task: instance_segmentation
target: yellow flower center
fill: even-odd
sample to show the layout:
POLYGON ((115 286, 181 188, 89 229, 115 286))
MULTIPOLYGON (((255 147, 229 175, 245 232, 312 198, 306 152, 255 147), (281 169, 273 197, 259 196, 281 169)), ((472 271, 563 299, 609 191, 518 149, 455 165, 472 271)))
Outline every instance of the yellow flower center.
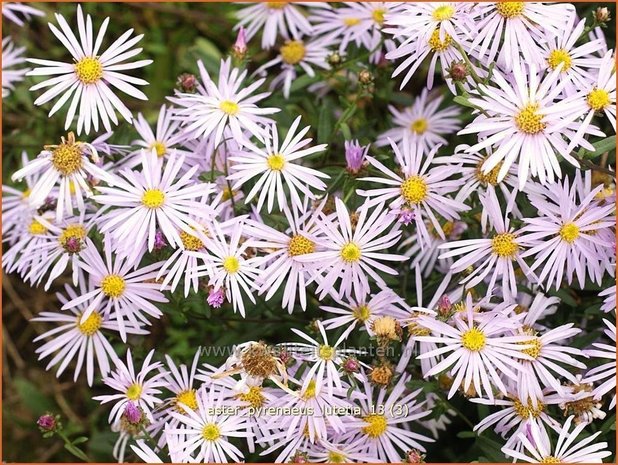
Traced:
POLYGON ((221 435, 219 427, 213 423, 209 423, 204 426, 202 430, 202 437, 204 440, 213 442, 219 439, 221 435))
POLYGON ((437 28, 432 34, 428 42, 429 48, 430 46, 431 51, 436 52, 443 52, 451 46, 452 40, 451 36, 446 33, 444 37, 444 40, 440 40, 440 33, 437 28))
POLYGON ((405 201, 411 204, 419 204, 427 198, 428 192, 428 187, 426 181, 422 177, 418 176, 413 176, 408 178, 402 183, 401 188, 401 194, 405 201))
POLYGON ((306 51, 303 41, 299 40, 295 40, 293 41, 288 41, 280 48, 280 52, 283 62, 292 65, 299 63, 305 57, 306 51))
POLYGON ((491 246, 493 253, 501 257, 513 258, 519 250, 519 247, 515 240, 515 236, 511 233, 502 233, 495 235, 492 239, 491 246))
POLYGON ((359 261, 361 257, 361 250, 354 242, 349 242, 342 248, 340 254, 343 260, 348 263, 359 261))
POLYGON ((492 169, 488 173, 484 173, 482 168, 486 159, 487 158, 483 158, 478 164, 476 168, 476 177, 480 183, 484 186, 490 185, 495 186, 498 184, 498 174, 501 168, 503 163, 501 162, 492 169))
POLYGON ((453 17, 455 10, 453 6, 449 5, 443 5, 436 8, 433 12, 432 16, 434 20, 438 21, 442 21, 447 20, 453 17))
POLYGON ((382 435, 386 431, 388 424, 385 416, 380 414, 372 414, 364 417, 363 420, 369 424, 362 428, 362 432, 372 438, 376 438, 382 435))
POLYGON ((301 235, 294 235, 290 240, 288 246, 288 253, 291 257, 313 253, 315 249, 315 243, 305 237, 301 235))
POLYGON ((116 298, 120 297, 123 293, 125 289, 126 285, 124 280, 120 275, 111 274, 104 277, 100 285, 103 293, 108 297, 116 298))
POLYGON ((580 233, 579 227, 575 223, 567 223, 563 225, 560 229, 559 234, 562 240, 570 244, 571 244, 579 237, 580 233))
POLYGON ((501 16, 508 19, 512 18, 517 17, 523 14, 525 7, 525 2, 500 2, 495 4, 496 9, 501 16))
POLYGON ((526 134, 536 134, 544 130, 546 126, 546 124, 542 122, 543 116, 538 113, 539 105, 535 103, 536 104, 527 104, 515 117, 515 121, 516 125, 520 131, 526 134))
POLYGON ((156 153, 159 158, 164 156, 167 150, 166 146, 161 142, 157 141, 156 141, 151 144, 149 148, 150 150, 155 149, 156 153))
POLYGON ((271 9, 282 9, 286 7, 289 2, 266 2, 266 5, 271 9))
POLYGON ((553 456, 547 456, 540 461, 540 463, 561 463, 560 459, 557 458, 553 456))
POLYGON ((368 320, 371 314, 371 312, 369 306, 365 304, 364 304, 357 307, 353 309, 353 314, 356 319, 361 322, 364 322, 368 320))
POLYGON ((429 336, 432 332, 428 329, 418 325, 419 324, 415 322, 411 322, 407 327, 410 335, 415 336, 429 336))
POLYGON ((181 241, 185 249, 191 251, 196 251, 202 249, 204 246, 203 242, 197 237, 193 235, 189 234, 184 231, 180 231, 179 236, 180 234, 181 241))
POLYGON ((263 405, 266 399, 262 393, 262 388, 258 386, 251 386, 247 392, 239 395, 238 397, 241 401, 248 402, 250 406, 257 409, 263 405))
POLYGON ((103 77, 103 66, 97 57, 85 57, 75 63, 74 68, 77 78, 84 84, 89 85, 97 82, 103 77))
POLYGON ((410 130, 416 134, 421 135, 427 130, 428 126, 428 121, 424 118, 419 118, 411 123, 410 128, 410 130))
POLYGON ((267 165, 270 170, 276 171, 280 171, 282 170, 284 166, 286 161, 284 156, 282 154, 276 153, 277 154, 272 154, 268 156, 267 160, 267 165))
POLYGON ((572 60, 569 54, 566 50, 562 49, 557 49, 551 51, 547 59, 548 65, 552 70, 555 69, 562 63, 563 65, 561 72, 563 73, 569 70, 572 64, 572 60))
POLYGON ((103 319, 99 313, 94 310, 90 315, 84 322, 80 322, 82 315, 81 313, 77 318, 77 322, 76 324, 78 329, 83 335, 88 336, 92 336, 102 327, 103 319))
POLYGON ((306 389, 301 397, 304 400, 309 400, 316 397, 316 384, 315 380, 311 380, 308 385, 306 389))
POLYGON ((471 351, 475 351, 477 352, 483 349, 485 346, 486 337, 482 331, 475 327, 474 327, 463 333, 462 338, 462 343, 463 347, 471 351))
POLYGON ((46 233, 47 231, 46 227, 42 224, 36 220, 32 220, 31 224, 29 225, 28 232, 32 235, 41 235, 46 233))
POLYGON ((346 463, 346 456, 343 454, 338 452, 330 451, 329 450, 328 455, 327 463, 346 463))
POLYGON ((533 406, 531 400, 528 400, 528 405, 526 406, 518 399, 514 399, 513 407, 517 415, 524 419, 529 419, 531 415, 532 417, 537 418, 544 410, 544 406, 541 402, 537 402, 537 406, 535 409, 533 406))
POLYGON ((58 239, 60 244, 63 248, 67 249, 68 243, 71 239, 80 241, 80 242, 84 240, 87 234, 86 229, 81 225, 68 225, 63 231, 60 235, 58 239))
POLYGON ((319 348, 318 355, 321 359, 326 360, 332 360, 335 354, 335 348, 332 347, 328 345, 321 345, 319 348))
POLYGON ((236 115, 239 111, 239 107, 238 104, 229 100, 225 100, 220 103, 219 108, 226 114, 232 116, 236 115))
POLYGON ((382 26, 383 24, 385 19, 385 15, 387 10, 383 8, 377 8, 373 10, 372 14, 372 18, 378 25, 382 26))
POLYGON ((359 24, 361 21, 359 18, 351 17, 347 18, 344 18, 343 21, 344 25, 348 27, 351 27, 359 24))
POLYGON ((22 198, 26 199, 30 196, 31 192, 31 188, 30 190, 29 188, 25 190, 22 194, 22 198))
POLYGON ((223 263, 223 267, 227 273, 231 274, 235 274, 239 270, 240 266, 239 260, 234 256, 229 256, 224 259, 223 263))
POLYGON ((81 148, 79 144, 68 142, 63 142, 52 151, 51 162, 53 167, 60 173, 65 176, 70 175, 81 169, 83 160, 81 148))
POLYGON ((138 400, 140 398, 142 391, 142 387, 140 384, 134 383, 129 386, 126 392, 126 396, 129 400, 134 401, 138 400))
POLYGON ((531 347, 526 349, 522 349, 521 352, 528 355, 536 360, 540 356, 542 345, 540 338, 534 337, 536 338, 525 341, 518 343, 521 345, 531 345, 531 347))
POLYGON ((141 200, 142 204, 148 208, 152 209, 156 209, 161 207, 165 200, 165 193, 158 189, 149 189, 144 192, 141 200))
POLYGON ((609 105, 611 101, 609 94, 606 90, 602 89, 593 89, 586 97, 587 102, 591 109, 598 111, 602 110, 609 105))
POLYGON ((237 193, 228 187, 225 187, 222 191, 222 200, 225 201, 229 200, 237 193))
POLYGON ((179 404, 183 404, 192 410, 196 410, 198 407, 197 399, 195 390, 191 389, 187 390, 178 393, 174 400, 176 410, 181 413, 185 412, 179 404))

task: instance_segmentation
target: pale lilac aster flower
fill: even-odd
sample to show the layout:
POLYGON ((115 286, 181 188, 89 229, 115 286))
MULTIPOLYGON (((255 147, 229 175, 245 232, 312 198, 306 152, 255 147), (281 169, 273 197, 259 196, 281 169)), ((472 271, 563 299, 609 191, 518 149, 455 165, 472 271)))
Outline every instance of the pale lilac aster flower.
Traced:
POLYGON ((384 265, 379 261, 404 261, 408 257, 382 252, 398 242, 401 232, 396 227, 392 227, 394 216, 381 204, 375 207, 371 213, 366 206, 358 211, 358 219, 353 230, 349 212, 341 199, 336 198, 336 220, 331 220, 321 213, 319 225, 326 237, 318 244, 325 250, 298 256, 299 262, 320 263, 316 278, 319 285, 316 291, 322 300, 326 294, 331 293, 341 298, 343 296, 349 297, 353 295, 359 300, 370 291, 368 276, 379 286, 387 286, 376 271, 380 271, 392 275, 396 275, 396 270, 384 265), (335 285, 339 280, 338 291, 335 285))
POLYGON ((311 199, 316 198, 310 188, 320 191, 326 190, 326 186, 320 178, 329 178, 329 176, 317 170, 303 166, 297 163, 301 158, 324 151, 328 145, 322 144, 311 147, 312 138, 302 138, 311 130, 309 125, 296 133, 300 123, 301 115, 294 120, 283 141, 280 145, 276 123, 271 126, 264 139, 266 146, 262 149, 247 142, 246 148, 233 153, 229 160, 235 163, 230 167, 234 172, 226 177, 229 181, 233 181, 232 190, 238 189, 250 179, 260 176, 245 199, 245 203, 250 202, 259 193, 257 209, 260 210, 266 201, 269 214, 271 212, 276 198, 280 210, 288 204, 283 187, 284 182, 289 190, 293 208, 302 209, 303 205, 298 190, 311 199))
MULTIPOLYGON (((25 47, 21 47, 15 48, 10 36, 6 36, 2 41, 2 98, 7 97, 14 88, 15 84, 22 81, 25 75, 29 70, 28 68, 15 69, 11 69, 26 62, 25 58, 23 58, 23 52, 25 51, 25 47)), ((2 8, 4 13, 5 4, 3 4, 2 8)))
POLYGON ((601 310, 606 313, 616 310, 616 286, 612 286, 606 289, 599 293, 599 297, 604 297, 603 306, 602 304, 601 310))
POLYGON ((390 141, 397 162, 401 169, 401 175, 396 173, 371 156, 367 156, 368 162, 388 178, 367 177, 360 180, 381 184, 387 186, 373 188, 369 190, 357 190, 358 195, 371 198, 365 203, 366 207, 390 200, 389 206, 395 210, 407 207, 414 212, 414 219, 419 239, 426 246, 432 241, 424 220, 429 219, 439 237, 445 239, 444 233, 434 211, 448 221, 458 220, 460 211, 469 210, 468 206, 446 196, 460 187, 459 181, 447 179, 459 171, 457 166, 442 164, 436 167, 430 167, 439 146, 435 146, 428 155, 423 156, 423 146, 413 143, 406 134, 401 145, 397 145, 390 141))
POLYGON ((6 18, 20 26, 22 26, 26 23, 23 21, 30 21, 31 16, 45 16, 44 12, 31 6, 27 5, 23 3, 2 3, 2 13, 6 18), (19 16, 23 14, 23 18, 19 16))
POLYGON ((119 421, 123 414, 127 404, 131 402, 142 410, 149 420, 153 421, 152 412, 156 405, 162 402, 158 397, 161 393, 159 388, 165 386, 165 380, 166 372, 161 372, 148 376, 151 372, 156 371, 162 366, 160 362, 151 362, 154 355, 154 350, 150 351, 146 357, 140 370, 136 372, 130 347, 127 351, 126 364, 120 359, 115 359, 115 368, 108 377, 103 378, 103 383, 119 393, 93 397, 93 399, 99 401, 103 404, 110 402, 115 402, 109 414, 109 424, 119 421))
POLYGON ((60 26, 61 30, 48 23, 50 29, 71 54, 73 62, 69 63, 39 59, 31 59, 27 61, 42 66, 31 71, 27 75, 40 76, 55 76, 31 87, 31 91, 49 87, 41 96, 34 101, 35 105, 42 105, 62 94, 50 111, 49 116, 54 114, 71 99, 65 123, 65 130, 69 128, 77 111, 78 115, 77 130, 78 135, 84 130, 88 135, 92 126, 98 132, 100 120, 107 131, 111 131, 110 121, 117 125, 118 121, 116 112, 120 113, 129 123, 133 120, 131 112, 109 87, 113 87, 139 100, 147 100, 146 95, 133 85, 148 85, 145 80, 124 74, 122 71, 140 68, 151 64, 153 60, 143 60, 126 63, 125 61, 139 54, 142 48, 131 48, 140 41, 143 35, 132 37, 133 29, 128 30, 105 51, 98 54, 110 19, 105 19, 95 39, 90 14, 85 19, 80 5, 77 5, 77 28, 79 39, 74 35, 75 28, 70 26, 62 15, 56 13, 55 17, 60 26))
POLYGON ((346 442, 331 443, 324 439, 318 443, 316 443, 314 448, 309 450, 308 455, 310 463, 376 463, 380 461, 363 450, 367 442, 362 437, 350 443, 346 442))
POLYGON ((595 399, 600 399, 605 395, 611 392, 614 394, 609 405, 609 410, 615 409, 616 401, 616 329, 615 324, 603 318, 603 320, 608 329, 603 330, 605 334, 614 344, 608 344, 601 342, 596 342, 591 345, 595 348, 584 350, 584 352, 587 356, 599 359, 609 359, 609 361, 589 370, 586 374, 583 382, 588 383, 603 382, 594 388, 593 395, 595 399))
POLYGON ((207 298, 207 303, 214 308, 220 308, 225 301, 225 291, 221 288, 217 290, 211 289, 207 298))
POLYGON ((351 174, 358 174, 365 165, 366 163, 366 158, 370 145, 365 146, 361 146, 358 140, 346 140, 344 143, 345 150, 346 168, 351 174))
POLYGON ((581 440, 576 442, 586 425, 585 423, 578 424, 571 432, 571 427, 574 417, 570 416, 563 425, 557 442, 554 446, 547 432, 531 423, 531 439, 525 433, 519 433, 519 439, 523 444, 525 451, 519 452, 506 447, 502 447, 502 452, 513 459, 529 463, 603 463, 602 459, 612 455, 612 451, 606 450, 609 445, 605 442, 596 443, 592 442, 603 432, 599 431, 581 440))
POLYGON ((239 68, 233 68, 231 58, 221 62, 217 85, 211 78, 201 61, 197 61, 202 82, 198 86, 197 93, 176 93, 174 97, 168 97, 177 107, 174 118, 180 121, 184 132, 188 137, 197 138, 212 138, 216 149, 224 139, 232 139, 241 144, 246 140, 243 131, 247 131, 262 141, 266 131, 263 126, 272 121, 264 116, 278 112, 279 108, 260 108, 255 104, 268 96, 269 92, 252 95, 263 83, 266 79, 259 79, 246 87, 242 87, 247 75, 247 70, 241 72, 239 68))
POLYGON ((430 152, 437 145, 447 144, 447 140, 443 137, 454 133, 461 128, 461 124, 457 117, 460 113, 460 109, 454 105, 439 109, 443 101, 444 97, 436 94, 430 96, 426 87, 411 106, 399 111, 393 106, 388 106, 393 118, 393 124, 394 128, 387 131, 379 136, 376 143, 377 146, 386 146, 393 142, 400 143, 405 143, 406 137, 409 142, 420 146, 424 152, 430 152))
POLYGON ((580 124, 574 121, 578 116, 573 114, 574 104, 566 100, 556 102, 556 98, 568 82, 568 78, 563 78, 558 82, 562 66, 559 66, 541 79, 535 66, 526 67, 524 63, 517 61, 513 70, 513 80, 496 69, 493 73, 492 80, 498 87, 479 84, 479 89, 484 95, 469 98, 470 102, 483 111, 458 134, 479 134, 479 142, 466 150, 470 153, 492 147, 492 153, 484 163, 482 170, 483 174, 487 174, 501 163, 497 177, 497 181, 504 179, 515 161, 518 162, 519 189, 523 189, 530 176, 537 176, 542 184, 551 183, 562 176, 558 155, 573 165, 579 168, 579 162, 571 156, 569 147, 581 146, 590 150, 594 150, 591 144, 583 138, 586 133, 601 136, 605 135, 591 125, 584 133, 576 134, 580 124))
POLYGON ((546 198, 530 196, 530 201, 538 210, 540 216, 533 218, 524 218, 525 225, 521 231, 520 242, 530 248, 521 255, 525 257, 532 256, 536 259, 530 268, 533 272, 541 267, 538 281, 550 288, 554 283, 557 290, 565 277, 569 285, 576 274, 580 287, 584 288, 586 276, 600 284, 604 273, 604 264, 613 251, 614 244, 606 240, 601 232, 615 225, 614 204, 600 206, 595 199, 596 194, 602 190, 604 186, 599 186, 582 199, 576 199, 576 181, 572 186, 567 178, 563 183, 545 186, 546 198))

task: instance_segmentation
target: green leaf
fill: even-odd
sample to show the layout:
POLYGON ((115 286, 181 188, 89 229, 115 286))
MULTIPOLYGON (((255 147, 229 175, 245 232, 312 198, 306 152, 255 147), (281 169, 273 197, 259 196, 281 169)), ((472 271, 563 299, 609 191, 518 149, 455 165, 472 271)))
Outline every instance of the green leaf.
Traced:
POLYGON ((591 151, 581 148, 578 152, 579 157, 592 159, 596 158, 604 153, 612 151, 616 149, 616 136, 614 135, 601 140, 592 144, 595 150, 591 151))
POLYGON ((66 449, 72 454, 82 460, 89 463, 89 459, 84 452, 70 443, 65 443, 65 449, 66 449))
POLYGON ((325 101, 320 110, 318 122, 317 133, 317 140, 320 144, 329 142, 329 137, 331 132, 333 123, 332 120, 332 107, 329 99, 325 101))
POLYGON ((345 140, 351 140, 352 138, 350 127, 346 123, 342 123, 340 126, 341 131, 343 136, 345 140))
POLYGON ((77 445, 85 442, 88 441, 88 437, 84 436, 80 436, 72 441, 72 442, 73 445, 77 445))

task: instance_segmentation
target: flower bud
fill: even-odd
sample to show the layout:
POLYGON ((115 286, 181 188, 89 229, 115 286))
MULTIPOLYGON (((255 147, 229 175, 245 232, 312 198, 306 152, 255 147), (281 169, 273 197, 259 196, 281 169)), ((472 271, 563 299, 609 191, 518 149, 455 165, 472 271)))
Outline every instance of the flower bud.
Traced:
POLYGON ((360 370, 360 362, 356 359, 357 358, 351 357, 344 360, 341 366, 344 372, 350 374, 354 373, 358 373, 360 370))
POLYGON ((374 77, 372 73, 368 70, 364 69, 359 72, 358 77, 359 82, 363 85, 367 86, 371 85, 374 81, 374 77))
POLYGON ((465 62, 461 61, 454 61, 450 66, 447 71, 448 75, 453 81, 457 82, 461 82, 465 81, 469 73, 468 67, 465 62))
POLYGON ((594 18, 596 23, 599 24, 604 24, 610 21, 611 17, 609 9, 606 7, 599 7, 595 10, 594 14, 594 18))
POLYGON ((404 461, 407 463, 425 463, 424 458, 425 460, 425 455, 421 453, 422 452, 417 449, 412 449, 406 453, 404 461))
POLYGON ((166 247, 168 245, 166 241, 163 233, 159 230, 157 230, 155 234, 154 245, 154 247, 153 247, 155 251, 159 251, 166 247))
POLYGON ((195 92, 197 85, 197 79, 195 75, 188 73, 183 73, 178 77, 177 82, 177 86, 182 92, 186 92, 191 93, 195 92))
POLYGON ((236 41, 232 48, 232 51, 234 55, 238 60, 242 60, 246 56, 248 48, 247 47, 246 35, 244 27, 241 26, 238 33, 236 41))
POLYGON ((216 290, 213 287, 209 292, 207 299, 207 303, 214 308, 220 308, 225 301, 225 293, 222 287, 216 290))
POLYGON ((339 66, 342 62, 343 58, 340 53, 335 51, 328 55, 326 60, 329 65, 333 67, 339 66))
POLYGON ((37 424, 41 432, 51 432, 57 429, 59 425, 56 417, 49 413, 40 416, 37 421, 37 424))
POLYGON ((345 141, 344 146, 345 148, 346 168, 349 173, 354 175, 358 174, 363 167, 366 166, 366 161, 365 156, 368 150, 369 146, 364 147, 359 144, 358 140, 351 140, 349 141, 345 141))

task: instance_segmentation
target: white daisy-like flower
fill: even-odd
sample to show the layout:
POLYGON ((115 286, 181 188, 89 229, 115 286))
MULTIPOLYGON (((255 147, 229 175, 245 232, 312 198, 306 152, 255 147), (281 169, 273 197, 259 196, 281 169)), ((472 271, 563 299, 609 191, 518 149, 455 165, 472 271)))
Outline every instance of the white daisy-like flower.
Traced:
POLYGON ((249 40, 256 35, 258 31, 262 30, 262 38, 261 45, 263 49, 268 49, 275 45, 278 35, 288 39, 296 39, 306 35, 312 35, 313 29, 311 24, 306 17, 304 9, 300 5, 311 8, 328 8, 328 4, 321 2, 264 2, 246 7, 238 11, 237 15, 240 20, 234 29, 245 27, 246 39, 249 40))
POLYGON ((103 404, 110 402, 115 402, 109 414, 109 423, 112 424, 120 421, 126 406, 130 402, 141 409, 149 420, 153 421, 152 410, 163 401, 159 397, 161 392, 160 388, 166 385, 165 379, 167 372, 161 371, 149 377, 150 372, 156 371, 163 365, 159 362, 151 362, 154 355, 154 349, 149 352, 144 360, 142 367, 137 373, 135 369, 131 349, 127 349, 126 364, 119 358, 115 360, 115 368, 108 377, 103 378, 103 382, 119 394, 110 394, 93 397, 93 399, 99 401, 103 404))
POLYGON ((483 92, 482 96, 469 98, 471 102, 483 111, 475 120, 457 134, 466 134, 479 133, 480 139, 478 143, 468 148, 469 152, 478 151, 489 147, 493 147, 493 152, 483 164, 482 173, 487 174, 499 164, 502 163, 496 180, 501 181, 507 174, 513 162, 518 161, 518 171, 519 187, 523 189, 530 175, 537 176, 542 184, 551 183, 562 176, 558 155, 573 165, 579 168, 579 162, 571 156, 569 147, 573 148, 579 145, 590 150, 595 150, 584 138, 585 133, 604 136, 596 127, 588 127, 582 134, 576 134, 579 126, 573 113, 574 104, 566 100, 556 103, 556 97, 563 89, 569 77, 563 78, 558 82, 562 66, 558 66, 554 71, 540 79, 535 66, 526 67, 519 61, 514 64, 513 73, 514 80, 510 81, 499 71, 494 70, 492 79, 499 87, 479 85, 479 89, 483 92))
MULTIPOLYGON (((6 36, 2 41, 2 98, 7 97, 14 88, 15 84, 23 80, 24 77, 30 68, 12 69, 26 62, 26 59, 22 57, 26 47, 15 47, 10 36, 6 36)), ((6 4, 2 4, 3 12, 6 4)))
POLYGON ((469 292, 465 299, 465 311, 457 314, 451 321, 454 326, 423 315, 418 318, 418 324, 431 330, 432 336, 418 336, 418 341, 434 342, 443 346, 435 350, 421 354, 417 358, 429 358, 442 354, 449 354, 423 376, 427 377, 436 375, 448 369, 452 372, 453 381, 447 397, 451 398, 461 385, 466 393, 472 385, 477 394, 486 396, 490 401, 494 399, 493 386, 497 387, 503 394, 507 395, 507 389, 502 379, 503 375, 512 380, 517 380, 517 373, 523 366, 517 361, 521 359, 532 360, 530 356, 524 353, 522 349, 533 348, 527 342, 531 336, 516 336, 506 335, 518 321, 507 317, 501 312, 509 305, 498 307, 491 312, 475 313, 471 295, 469 292))
POLYGON ((31 87, 31 91, 50 87, 34 101, 35 105, 42 105, 62 94, 50 111, 49 116, 53 115, 71 99, 65 123, 65 130, 69 128, 77 112, 78 117, 77 128, 78 135, 84 130, 87 135, 92 127, 98 132, 100 120, 107 131, 111 130, 110 121, 118 125, 117 111, 129 122, 133 121, 131 112, 112 90, 112 87, 140 100, 147 100, 147 96, 134 85, 148 85, 146 81, 123 73, 123 71, 140 68, 151 64, 153 60, 125 61, 141 53, 142 48, 131 48, 140 41, 143 35, 139 35, 132 38, 133 28, 126 32, 120 37, 103 53, 99 53, 110 18, 105 19, 95 39, 93 33, 92 19, 88 14, 85 19, 80 5, 77 5, 77 28, 79 39, 75 35, 74 30, 61 14, 54 14, 61 29, 48 22, 50 30, 69 51, 74 61, 69 63, 39 59, 31 59, 27 61, 42 66, 31 71, 27 75, 40 76, 55 76, 31 87))
POLYGON ((229 160, 235 163, 230 168, 235 171, 226 178, 234 182, 232 190, 239 189, 244 183, 257 176, 261 176, 246 197, 245 203, 249 202, 259 193, 257 209, 260 210, 267 199, 267 211, 271 212, 276 198, 280 209, 283 209, 287 202, 283 186, 284 181, 288 188, 293 205, 301 211, 304 206, 298 191, 311 199, 316 198, 309 187, 321 191, 326 190, 326 184, 319 178, 329 178, 329 176, 314 169, 302 166, 295 162, 302 158, 326 150, 327 144, 321 144, 310 148, 311 138, 302 139, 310 129, 310 125, 296 133, 302 116, 297 116, 280 146, 276 124, 272 125, 265 138, 265 148, 261 149, 248 142, 246 149, 233 153, 229 160))
POLYGON ((264 265, 258 280, 260 294, 266 292, 265 300, 269 300, 285 282, 285 286, 282 299, 282 307, 287 307, 288 312, 292 313, 297 297, 304 312, 307 302, 307 285, 311 282, 312 272, 318 264, 306 263, 299 262, 297 257, 316 251, 316 244, 323 238, 324 234, 317 225, 318 216, 322 209, 324 201, 315 208, 311 206, 309 200, 305 198, 302 210, 284 208, 284 212, 289 225, 288 229, 283 232, 257 221, 248 221, 247 226, 247 232, 251 237, 251 246, 269 252, 260 259, 260 267, 264 265))
POLYGON ((5 3, 3 2, 1 7, 3 16, 22 27, 26 23, 23 21, 29 21, 31 18, 31 16, 45 16, 44 12, 29 5, 22 3, 5 3), (23 18, 19 16, 23 14, 23 18))
MULTIPOLYGON (((107 376, 110 371, 110 360, 115 361, 118 357, 113 347, 101 330, 119 331, 118 324, 115 320, 114 315, 96 311, 92 312, 86 320, 82 321, 82 314, 89 304, 88 299, 77 307, 70 309, 70 312, 59 313, 55 312, 42 312, 30 321, 57 323, 57 327, 38 336, 32 342, 47 341, 36 349, 39 361, 54 354, 46 367, 46 371, 59 364, 56 374, 57 377, 61 376, 71 361, 77 357, 73 380, 76 381, 85 363, 88 385, 92 386, 95 374, 95 361, 98 366, 98 372, 103 376, 107 376)), ((56 294, 62 305, 78 297, 76 290, 65 284, 65 295, 61 293, 56 294)), ((138 327, 127 329, 129 334, 145 335, 149 332, 138 327)), ((85 288, 83 284, 80 289, 80 293, 85 293, 85 288)))
POLYGON ((600 399, 606 394, 613 392, 613 396, 609 406, 610 410, 614 409, 616 402, 616 349, 615 345, 616 341, 616 328, 615 324, 603 318, 603 320, 608 329, 604 330, 605 335, 613 341, 613 345, 600 342, 592 343, 593 349, 584 350, 585 354, 591 357, 609 361, 589 370, 586 374, 583 382, 588 383, 592 383, 602 381, 599 385, 594 388, 593 393, 595 399, 600 399))
POLYGON ((112 234, 117 252, 127 256, 131 262, 136 260, 144 244, 147 244, 148 251, 153 251, 157 226, 161 230, 169 244, 175 247, 184 248, 181 232, 192 235, 202 227, 193 217, 208 219, 213 211, 204 203, 204 199, 214 190, 212 184, 197 182, 193 179, 199 167, 195 166, 178 178, 179 173, 184 163, 184 157, 171 154, 163 169, 160 163, 155 148, 149 151, 143 150, 141 160, 142 171, 138 172, 126 168, 120 171, 114 187, 98 187, 99 194, 93 197, 96 202, 109 207, 117 207, 100 218, 100 232, 112 234))
POLYGON ((416 98, 412 106, 399 111, 393 106, 388 106, 393 118, 393 128, 380 135, 375 145, 382 146, 390 145, 390 141, 400 144, 408 136, 409 143, 413 143, 421 146, 424 152, 429 152, 437 145, 446 145, 448 140, 441 136, 453 134, 461 128, 461 123, 457 117, 460 113, 460 109, 454 106, 449 106, 439 110, 444 97, 436 94, 430 97, 428 89, 424 88, 420 96, 416 98))
POLYGON ((498 55, 498 64, 507 71, 511 70, 519 59, 542 68, 544 59, 541 46, 547 40, 547 36, 559 36, 567 29, 570 18, 575 15, 574 5, 565 3, 553 4, 538 2, 495 2, 493 3, 478 3, 477 8, 477 13, 480 18, 474 25, 474 39, 470 48, 475 50, 483 62, 488 65, 496 61, 496 55, 498 55))
POLYGON ((363 208, 358 211, 358 218, 354 229, 352 229, 350 214, 342 200, 336 197, 336 222, 321 214, 319 224, 326 237, 321 243, 323 251, 298 256, 298 261, 321 264, 315 278, 319 285, 316 291, 322 300, 327 293, 332 293, 338 297, 354 295, 358 301, 370 291, 368 276, 379 286, 387 286, 382 279, 375 270, 392 275, 397 274, 396 270, 384 265, 379 261, 405 261, 407 257, 382 252, 398 242, 401 232, 392 226, 394 217, 390 211, 380 204, 370 213, 368 208, 363 208), (339 289, 335 291, 335 283, 340 280, 339 289))
POLYGON ((247 295, 254 305, 256 300, 253 294, 253 290, 258 288, 256 281, 259 270, 257 266, 257 257, 247 258, 247 249, 249 245, 248 241, 240 242, 244 231, 243 218, 231 220, 228 226, 213 222, 209 237, 205 238, 205 250, 191 253, 204 260, 205 264, 197 267, 196 276, 210 276, 209 285, 213 286, 215 291, 223 289, 228 301, 232 302, 234 311, 238 310, 243 317, 245 316, 245 308, 243 300, 243 293, 247 295), (223 226, 230 230, 224 234, 223 226), (227 234, 229 240, 225 239, 227 234))
POLYGON ((168 301, 159 290, 160 284, 153 282, 161 265, 160 261, 132 271, 133 264, 117 256, 112 259, 111 238, 107 235, 104 239, 104 260, 94 244, 90 243, 82 253, 80 267, 89 274, 88 279, 89 284, 88 291, 63 305, 62 310, 74 308, 86 301, 91 301, 81 317, 85 322, 95 310, 102 312, 108 315, 113 311, 118 324, 122 340, 126 343, 126 327, 139 327, 143 324, 150 325, 144 313, 158 319, 162 314, 161 310, 151 302, 164 303, 168 301))
POLYGON ((73 133, 69 133, 66 140, 63 136, 59 145, 45 146, 43 151, 34 159, 11 175, 11 180, 19 180, 32 175, 39 175, 38 181, 31 187, 28 197, 30 203, 33 208, 37 208, 44 204, 47 198, 57 184, 59 184, 56 212, 56 220, 60 222, 65 214, 73 215, 74 201, 80 213, 85 211, 84 196, 91 197, 90 177, 113 185, 116 178, 98 166, 99 157, 94 145, 84 142, 76 141, 73 133))
POLYGON ((241 144, 247 139, 243 131, 247 131, 262 141, 266 131, 263 127, 272 121, 264 116, 278 112, 279 108, 260 108, 255 104, 268 96, 269 92, 252 95, 263 83, 266 79, 260 79, 254 82, 247 87, 241 87, 247 75, 247 70, 241 71, 237 68, 232 68, 231 59, 221 61, 219 76, 217 84, 211 79, 202 62, 198 60, 198 65, 202 81, 199 85, 195 94, 187 93, 176 93, 174 97, 167 98, 178 107, 175 111, 175 119, 181 121, 185 135, 194 138, 214 138, 215 149, 223 139, 232 139, 241 144))
POLYGON ((579 423, 571 432, 571 427, 574 417, 570 416, 563 425, 557 441, 554 445, 546 431, 535 424, 531 424, 529 435, 525 433, 519 433, 519 439, 526 450, 521 452, 505 447, 501 448, 504 454, 514 459, 529 463, 603 463, 602 459, 612 455, 611 450, 606 450, 608 446, 607 442, 594 443, 593 441, 603 432, 601 430, 577 442, 576 441, 586 426, 586 423, 579 423))
POLYGON ((212 384, 208 387, 204 386, 200 388, 196 395, 197 405, 195 409, 188 408, 185 404, 179 404, 184 412, 173 412, 169 414, 178 421, 179 427, 167 429, 167 434, 178 438, 171 451, 184 462, 189 457, 193 457, 197 462, 204 463, 212 462, 225 463, 231 460, 236 463, 243 461, 243 452, 229 441, 229 438, 246 438, 252 434, 247 429, 247 418, 227 413, 226 409, 233 412, 233 407, 242 405, 239 401, 229 399, 230 390, 222 386, 212 384))
POLYGON ((357 190, 358 195, 371 198, 365 205, 368 207, 377 203, 391 200, 389 206, 398 211, 409 210, 413 215, 419 240, 424 244, 428 244, 432 241, 424 219, 429 219, 439 237, 445 239, 444 233, 434 211, 447 220, 451 221, 460 219, 459 212, 469 210, 468 206, 459 201, 451 199, 446 195, 457 190, 460 185, 459 180, 449 180, 450 177, 458 172, 458 165, 444 164, 429 169, 439 146, 435 146, 428 155, 423 156, 423 146, 411 143, 405 134, 402 145, 397 145, 391 141, 391 145, 397 162, 401 168, 402 174, 400 175, 392 171, 376 159, 368 156, 369 163, 389 178, 370 177, 362 178, 360 180, 387 185, 368 190, 357 190))

